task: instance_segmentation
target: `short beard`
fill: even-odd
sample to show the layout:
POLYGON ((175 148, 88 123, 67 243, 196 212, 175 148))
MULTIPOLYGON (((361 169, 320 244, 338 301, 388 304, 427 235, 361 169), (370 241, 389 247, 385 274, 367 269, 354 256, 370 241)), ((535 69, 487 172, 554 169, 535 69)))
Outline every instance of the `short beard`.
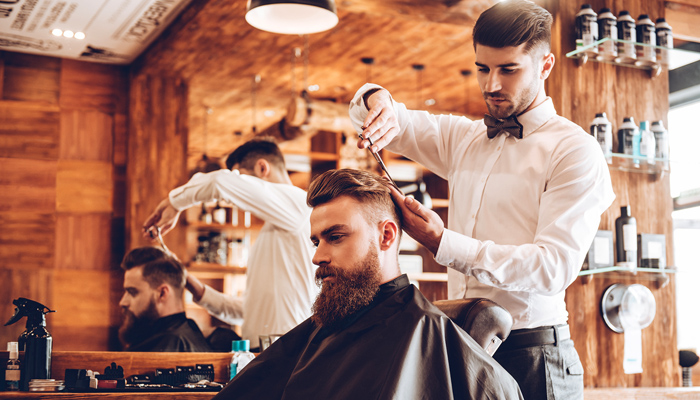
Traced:
POLYGON ((118 336, 123 348, 127 348, 144 340, 150 335, 150 328, 153 322, 159 318, 154 301, 151 301, 145 311, 138 317, 131 311, 123 309, 124 319, 118 331, 118 336))
POLYGON ((371 303, 378 291, 381 283, 381 276, 377 251, 375 246, 371 245, 367 255, 354 267, 360 267, 351 271, 327 265, 320 266, 316 272, 316 282, 322 289, 312 307, 313 314, 310 318, 317 324, 323 326, 332 326, 352 314, 371 303), (328 276, 335 276, 335 282, 323 282, 322 278, 328 276))

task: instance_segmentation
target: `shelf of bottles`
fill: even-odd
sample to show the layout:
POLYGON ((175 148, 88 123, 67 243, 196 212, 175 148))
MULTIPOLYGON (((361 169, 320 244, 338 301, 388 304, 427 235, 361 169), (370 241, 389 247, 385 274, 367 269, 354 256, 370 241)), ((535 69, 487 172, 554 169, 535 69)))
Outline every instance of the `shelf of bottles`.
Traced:
POLYGON ((566 57, 576 59, 580 65, 584 65, 587 61, 591 61, 648 70, 653 74, 658 74, 664 67, 671 70, 700 60, 700 52, 657 46, 636 42, 619 39, 603 38, 585 46, 580 47, 566 54, 566 57), (624 59, 619 57, 611 58, 607 58, 600 54, 599 50, 602 44, 609 41, 614 41, 616 46, 633 45, 637 49, 648 47, 655 50, 657 61, 653 62, 634 59, 624 59))
POLYGON ((608 278, 622 279, 629 278, 648 280, 654 282, 658 288, 662 288, 666 286, 670 279, 669 274, 674 274, 679 271, 673 267, 658 268, 638 267, 633 264, 629 265, 616 265, 611 267, 607 267, 581 270, 578 275, 583 279, 583 283, 588 283, 594 276, 604 274, 608 278))
POLYGON ((643 173, 655 175, 661 175, 664 173, 669 171, 669 160, 662 158, 647 158, 643 156, 615 153, 613 153, 608 159, 609 167, 617 170, 629 172, 643 173))

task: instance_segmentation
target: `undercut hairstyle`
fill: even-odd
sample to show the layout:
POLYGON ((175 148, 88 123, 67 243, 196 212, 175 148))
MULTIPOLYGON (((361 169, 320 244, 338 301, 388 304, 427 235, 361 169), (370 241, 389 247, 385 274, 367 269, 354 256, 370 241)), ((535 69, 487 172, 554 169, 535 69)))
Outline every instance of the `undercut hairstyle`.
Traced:
POLYGON ((496 4, 482 13, 476 21, 473 31, 473 43, 475 50, 477 44, 494 48, 515 47, 525 43, 524 50, 530 54, 532 50, 542 49, 543 55, 551 52, 551 29, 553 18, 548 11, 530 1, 522 0, 507 0, 496 4))
POLYGON ((126 254, 120 266, 125 272, 133 268, 143 266, 142 276, 153 290, 165 282, 176 290, 176 293, 181 293, 185 286, 185 274, 183 265, 180 262, 157 247, 148 246, 134 249, 126 254))
POLYGON ((340 169, 336 170, 328 170, 313 180, 307 193, 307 206, 315 207, 329 202, 341 196, 348 196, 363 204, 363 215, 369 223, 378 223, 389 218, 397 224, 400 238, 402 226, 402 215, 401 210, 394 202, 391 196, 390 189, 391 183, 377 175, 369 172, 352 169, 340 169))
POLYGON ((240 168, 252 170, 259 159, 264 159, 275 168, 282 169, 286 169, 283 155, 277 144, 270 139, 266 138, 256 138, 245 143, 234 150, 226 159, 226 166, 230 171, 237 163, 240 168))

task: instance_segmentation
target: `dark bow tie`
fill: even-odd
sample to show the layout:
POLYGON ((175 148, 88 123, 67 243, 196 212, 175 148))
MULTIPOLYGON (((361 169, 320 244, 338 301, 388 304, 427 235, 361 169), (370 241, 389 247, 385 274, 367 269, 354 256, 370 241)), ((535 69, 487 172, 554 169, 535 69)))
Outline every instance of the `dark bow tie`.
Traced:
POLYGON ((514 115, 509 117, 504 120, 499 120, 486 113, 484 117, 484 122, 487 127, 487 134, 490 140, 492 139, 502 132, 506 132, 512 136, 522 140, 522 133, 523 127, 514 115))

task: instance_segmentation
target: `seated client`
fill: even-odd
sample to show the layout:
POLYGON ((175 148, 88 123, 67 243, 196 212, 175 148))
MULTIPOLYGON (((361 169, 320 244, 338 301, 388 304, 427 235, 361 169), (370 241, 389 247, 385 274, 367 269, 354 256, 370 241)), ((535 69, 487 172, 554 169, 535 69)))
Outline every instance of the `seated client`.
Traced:
POLYGON ((121 266, 124 271, 124 294, 119 304, 123 311, 124 321, 119 331, 119 337, 127 351, 144 352, 206 352, 211 350, 202 333, 194 321, 186 317, 183 296, 185 281, 185 271, 180 262, 156 247, 142 247, 131 250, 124 258, 121 266))
POLYGON ((316 279, 322 290, 313 305, 311 317, 280 338, 249 364, 217 395, 215 399, 409 399, 416 398, 439 399, 522 399, 516 381, 466 333, 427 300, 399 269, 398 258, 401 224, 400 212, 392 200, 388 182, 373 174, 356 170, 331 170, 321 175, 311 183, 306 202, 313 208, 310 219, 312 241, 317 248, 313 261, 317 266, 316 279))

